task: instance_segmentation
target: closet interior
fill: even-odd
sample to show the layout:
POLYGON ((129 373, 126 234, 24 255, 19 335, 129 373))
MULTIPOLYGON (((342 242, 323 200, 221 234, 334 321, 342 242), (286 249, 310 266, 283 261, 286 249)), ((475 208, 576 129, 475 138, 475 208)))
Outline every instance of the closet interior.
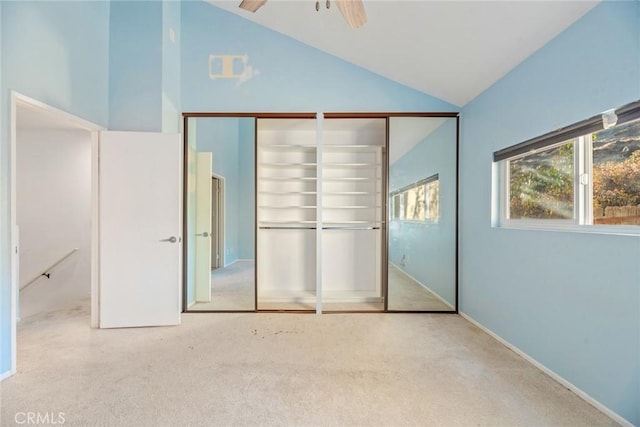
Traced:
POLYGON ((340 119, 323 119, 320 125, 315 119, 257 119, 257 259, 258 309, 273 310, 313 310, 332 311, 383 310, 382 267, 384 216, 383 196, 385 177, 386 122, 383 118, 365 119, 340 119))
POLYGON ((457 113, 269 114, 185 113, 184 285, 183 311, 214 311, 403 312, 455 312, 457 308, 458 138, 459 119, 457 113))

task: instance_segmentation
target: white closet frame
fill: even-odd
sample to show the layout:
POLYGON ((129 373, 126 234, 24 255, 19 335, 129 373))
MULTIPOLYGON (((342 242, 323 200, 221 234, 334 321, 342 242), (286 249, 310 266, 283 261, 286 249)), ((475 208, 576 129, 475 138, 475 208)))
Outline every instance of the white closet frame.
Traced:
MULTIPOLYGON (((320 113, 324 119, 346 118, 353 119, 362 118, 375 119, 385 119, 387 132, 385 147, 386 153, 388 153, 389 125, 389 119, 393 117, 442 117, 455 118, 457 122, 457 143, 459 143, 459 127, 460 117, 458 112, 350 112, 348 113, 320 113)), ((317 117, 317 113, 275 113, 253 112, 225 112, 221 113, 193 112, 183 112, 184 129, 186 130, 189 118, 208 117, 216 117, 253 118, 256 122, 256 158, 257 156, 258 146, 257 124, 260 119, 269 119, 298 118, 313 119, 317 117)), ((388 212, 387 207, 388 199, 387 176, 382 186, 382 231, 381 246, 382 250, 380 261, 383 267, 388 264, 388 235, 387 220, 388 212)), ((383 312, 388 312, 388 293, 387 272, 385 268, 381 268, 382 288, 382 295, 385 299, 383 312)), ((458 230, 456 226, 456 308, 450 312, 437 312, 441 313, 457 313, 458 301, 458 259, 457 254, 458 230)), ((256 262, 258 253, 258 236, 259 226, 258 213, 259 209, 256 202, 255 211, 255 218, 256 262)), ((315 227, 316 243, 316 264, 319 260, 318 250, 321 246, 322 238, 322 231, 315 227)), ((258 307, 258 273, 257 268, 255 277, 256 283, 255 302, 253 310, 238 310, 241 311, 264 311, 258 307)), ((183 296, 187 294, 187 272, 183 267, 183 296)), ((321 291, 323 277, 321 269, 316 269, 315 280, 320 283, 321 291)), ((322 194, 316 194, 316 205, 321 207, 323 201, 322 194)), ((258 168, 256 163, 256 174, 255 178, 256 198, 257 203, 258 178, 257 174, 258 168)), ((316 307, 316 312, 321 313, 323 309, 322 300, 316 307)), ((459 175, 459 161, 458 154, 456 154, 456 170, 459 175)), ((189 312, 188 308, 183 297, 183 312, 189 312)), ((385 159, 385 173, 388 173, 388 159, 385 159)), ((456 203, 456 225, 458 221, 458 203, 456 203)), ((187 259, 186 244, 184 244, 184 259, 187 259)), ((316 132, 322 129, 321 124, 317 124, 316 132)), ((392 310, 396 312, 414 312, 399 310, 392 310)), ((319 219, 324 220, 323 215, 321 211, 319 219)), ((183 208, 186 213, 186 199, 183 208)), ((185 151, 187 136, 185 131, 185 151)), ((456 193, 456 201, 458 198, 458 187, 456 193)), ((322 161, 322 149, 319 157, 322 161)), ((421 313, 430 311, 419 310, 421 313)), ((186 175, 184 178, 186 186, 186 175)), ((322 141, 319 142, 322 147, 322 141)))

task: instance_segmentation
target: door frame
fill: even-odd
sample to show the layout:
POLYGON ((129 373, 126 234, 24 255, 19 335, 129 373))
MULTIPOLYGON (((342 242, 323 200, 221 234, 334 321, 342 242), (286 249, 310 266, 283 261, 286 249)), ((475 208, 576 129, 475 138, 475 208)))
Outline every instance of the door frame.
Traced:
POLYGON ((19 287, 18 262, 18 251, 19 247, 16 203, 17 199, 17 121, 18 107, 24 107, 38 110, 61 122, 67 123, 74 127, 88 131, 91 136, 91 294, 91 327, 98 328, 99 310, 99 279, 98 275, 99 269, 99 233, 98 214, 99 210, 98 165, 99 132, 105 129, 103 127, 94 123, 15 91, 10 90, 10 111, 9 115, 10 139, 10 162, 9 166, 10 186, 10 225, 9 232, 10 250, 11 312, 11 370, 9 375, 15 374, 17 370, 17 331, 19 287))
POLYGON ((225 188, 226 184, 224 176, 212 172, 212 179, 217 179, 219 187, 217 220, 218 232, 216 237, 217 239, 218 253, 220 254, 220 258, 218 262, 218 268, 222 268, 226 267, 225 244, 225 224, 226 226, 225 217, 225 188))

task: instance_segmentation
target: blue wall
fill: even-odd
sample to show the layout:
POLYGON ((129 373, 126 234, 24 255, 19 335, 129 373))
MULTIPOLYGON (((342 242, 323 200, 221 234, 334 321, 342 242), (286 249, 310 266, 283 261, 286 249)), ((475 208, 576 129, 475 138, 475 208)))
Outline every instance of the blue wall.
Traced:
POLYGON ((461 179, 461 311, 482 324, 632 423, 640 424, 640 237, 600 234, 522 230, 492 228, 492 152, 640 98, 640 1, 626 2, 603 2, 465 107, 462 112, 461 179))
POLYGON ((162 131, 163 83, 162 79, 163 61, 163 6, 161 2, 151 1, 115 1, 111 3, 109 77, 109 129, 115 130, 162 131))
POLYGON ((213 173, 225 178, 225 264, 227 265, 238 259, 239 247, 238 239, 239 231, 239 221, 238 212, 240 187, 239 182, 239 118, 197 118, 197 152, 213 152, 213 173))
POLYGON ((182 4, 182 71, 182 105, 184 111, 249 111, 253 112, 290 111, 457 111, 456 107, 440 100, 398 84, 301 43, 279 33, 272 31, 204 2, 189 1, 182 4), (248 64, 260 73, 241 84, 235 79, 210 79, 209 74, 209 57, 213 55, 248 55, 248 64))
POLYGON ((2 63, 0 102, 2 106, 0 152, 2 157, 0 169, 1 231, 2 238, 0 264, 0 348, 0 372, 4 374, 10 367, 10 285, 9 266, 10 262, 9 221, 10 203, 9 199, 10 179, 8 175, 9 154, 9 90, 13 90, 106 127, 108 119, 108 67, 109 20, 110 12, 108 2, 68 2, 60 1, 32 2, 28 1, 12 2, 2 1, 1 5, 2 63))
POLYGON ((163 1, 162 52, 162 132, 180 133, 181 129, 181 108, 180 71, 181 67, 180 63, 181 23, 181 5, 179 1, 163 1))
MULTIPOLYGON (((455 308, 456 245, 456 119, 452 118, 448 120, 393 164, 389 171, 389 186, 391 192, 439 173, 440 197, 440 217, 438 223, 429 223, 395 220, 390 222, 389 235, 389 253, 390 261, 416 279, 455 308), (402 255, 406 255, 405 266, 401 267, 402 255)), ((391 131, 390 144, 393 144, 393 131, 391 131)))
POLYGON ((255 183, 254 179, 255 173, 254 147, 255 135, 255 121, 251 118, 198 118, 189 120, 197 122, 197 152, 213 152, 213 174, 225 177, 225 264, 227 265, 239 259, 254 259, 254 250, 255 183))
POLYGON ((180 44, 181 8, 179 1, 146 1, 111 1, 109 77, 109 129, 116 130, 180 132, 180 44), (170 40, 173 33, 174 40, 170 40))

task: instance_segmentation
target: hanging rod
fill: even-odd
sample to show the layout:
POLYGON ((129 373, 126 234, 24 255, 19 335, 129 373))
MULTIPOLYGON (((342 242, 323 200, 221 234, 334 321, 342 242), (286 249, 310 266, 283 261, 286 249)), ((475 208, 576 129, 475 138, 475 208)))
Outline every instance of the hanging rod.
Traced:
POLYGON ((61 263, 74 253, 78 251, 78 248, 73 248, 70 252, 65 255, 51 265, 27 283, 24 286, 20 287, 20 292, 32 284, 43 276, 49 278, 50 276, 50 271, 61 263))
POLYGON ((322 227, 323 230, 378 230, 381 228, 376 226, 377 227, 322 227))

